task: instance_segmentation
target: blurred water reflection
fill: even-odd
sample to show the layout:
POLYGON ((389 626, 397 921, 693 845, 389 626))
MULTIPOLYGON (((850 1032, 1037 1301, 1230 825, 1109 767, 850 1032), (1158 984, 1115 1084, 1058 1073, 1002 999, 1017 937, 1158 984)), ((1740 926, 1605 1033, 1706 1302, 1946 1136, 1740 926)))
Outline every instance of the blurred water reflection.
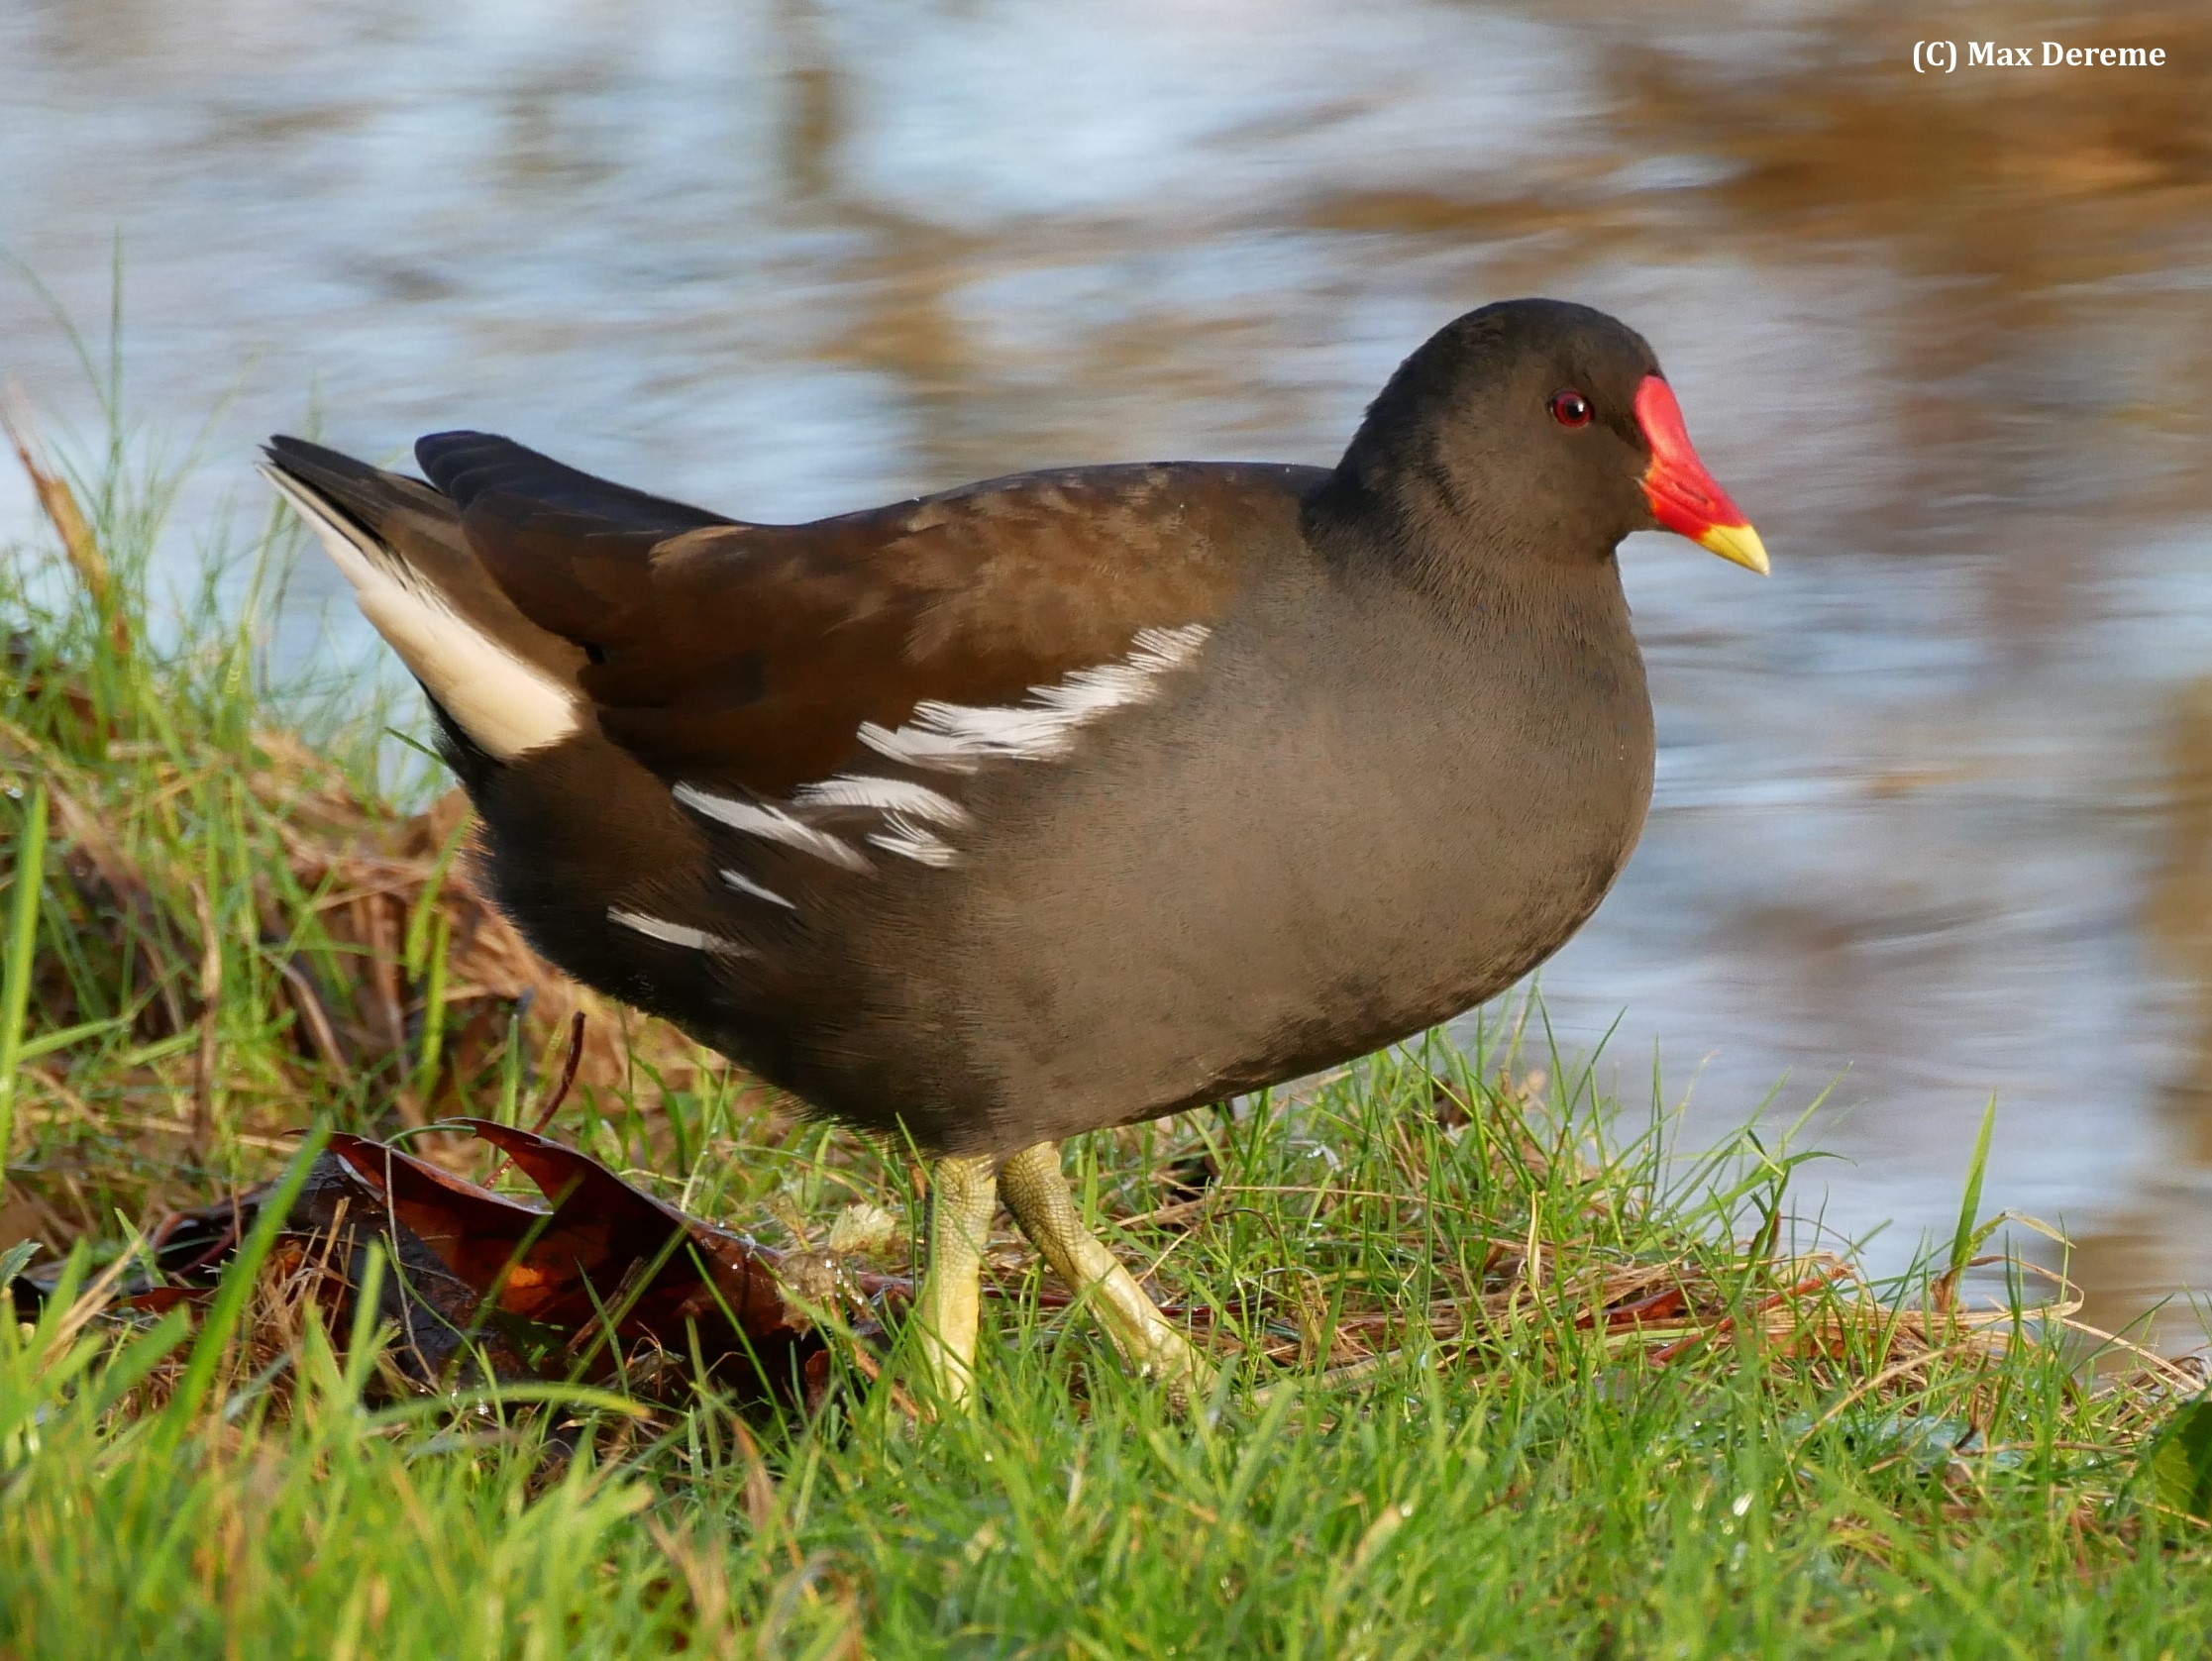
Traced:
MULTIPOLYGON (((1706 455, 1766 533, 1778 573, 1763 586, 1681 546, 1640 538, 1625 559, 1658 696, 1663 752, 1652 827, 1618 895, 1543 979, 1561 1044, 1586 1047, 1616 1022, 1609 1063, 1633 1095, 1656 1056, 1700 1132, 1739 1120, 1786 1075, 1773 1110, 1790 1114, 1835 1083, 1812 1134, 1855 1163, 1821 1167, 1830 1221, 1855 1231, 1894 1216, 1896 1246, 1947 1222, 1985 1095, 2004 1110, 1990 1199, 2068 1222, 2103 1318, 2212 1280, 2212 484, 2204 398, 2212 353, 2212 16, 2199 7, 1980 5, 1978 33, 2167 49, 2165 71, 1913 75, 1914 15, 1886 3, 1660 8, 1255 0, 665 5, 108 0, 0 13, 0 241, 85 317, 105 306, 110 235, 125 236, 134 405, 173 433, 213 416, 218 485, 238 487, 250 440, 316 407, 333 442, 391 457, 417 432, 464 423, 511 431, 580 465, 755 517, 807 516, 1032 464, 1180 456, 1327 461, 1390 366, 1442 319, 1491 297, 1555 292, 1621 311, 1660 348, 1706 455)), ((62 341, 23 284, 0 285, 0 363, 51 409, 85 410, 62 341)), ((334 578, 313 565, 295 591, 290 647, 307 651, 334 578)))

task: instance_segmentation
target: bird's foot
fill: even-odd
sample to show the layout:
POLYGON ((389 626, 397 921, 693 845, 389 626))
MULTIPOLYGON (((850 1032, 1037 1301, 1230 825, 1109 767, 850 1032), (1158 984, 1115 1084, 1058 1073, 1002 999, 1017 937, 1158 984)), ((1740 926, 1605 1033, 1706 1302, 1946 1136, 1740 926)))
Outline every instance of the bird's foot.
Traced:
POLYGON ((999 1171, 999 1191, 1027 1236, 1079 1298, 1090 1298, 1112 1339, 1142 1375, 1163 1385, 1187 1407, 1202 1401, 1212 1388, 1212 1369, 1195 1346, 1162 1313, 1131 1273, 1082 1223, 1062 1171, 1058 1146, 1046 1142, 1010 1158, 999 1171))

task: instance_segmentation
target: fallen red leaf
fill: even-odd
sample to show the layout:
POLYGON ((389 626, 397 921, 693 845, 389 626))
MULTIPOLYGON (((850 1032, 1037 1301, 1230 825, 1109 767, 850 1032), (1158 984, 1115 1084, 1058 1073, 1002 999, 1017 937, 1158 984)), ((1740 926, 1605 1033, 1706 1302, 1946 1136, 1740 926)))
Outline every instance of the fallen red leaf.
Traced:
MULTIPOLYGON (((464 1377, 620 1379, 633 1389, 668 1391, 701 1365, 710 1379, 749 1400, 772 1394, 816 1398, 827 1382, 825 1339, 779 1279, 787 1256, 693 1217, 639 1191, 589 1156, 531 1131, 471 1118, 456 1123, 496 1147, 546 1194, 547 1205, 525 1202, 461 1179, 397 1147, 339 1132, 310 1171, 279 1241, 282 1261, 316 1263, 336 1295, 317 1295, 337 1337, 352 1330, 354 1300, 367 1283, 370 1251, 380 1245, 391 1271, 382 1278, 376 1318, 397 1332, 400 1369, 426 1388, 464 1377)), ((265 1196, 258 1190, 164 1223, 154 1235, 153 1271, 125 1278, 114 1306, 152 1313, 205 1298, 265 1196)), ((805 1278, 871 1298, 907 1296, 908 1282, 811 1260, 805 1278)), ((19 1307, 42 1300, 52 1276, 30 1273, 15 1283, 19 1307)))

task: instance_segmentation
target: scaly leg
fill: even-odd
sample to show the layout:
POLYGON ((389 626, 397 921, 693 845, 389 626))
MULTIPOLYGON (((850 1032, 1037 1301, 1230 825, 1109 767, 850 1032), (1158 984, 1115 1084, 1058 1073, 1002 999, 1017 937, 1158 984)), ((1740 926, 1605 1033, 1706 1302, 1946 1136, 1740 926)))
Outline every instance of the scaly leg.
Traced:
POLYGON ((938 1160, 931 1170, 929 1234, 924 1282, 911 1318, 918 1323, 920 1369, 941 1406, 962 1410, 971 1404, 980 1305, 981 1257, 999 1197, 991 1159, 950 1157, 938 1160))
POLYGON ((1127 1269, 1082 1224, 1063 1173, 1058 1144, 1042 1143, 1013 1156, 999 1171, 1000 1192, 1026 1235, 1075 1294, 1093 1298, 1111 1337, 1144 1374, 1164 1382, 1187 1401, 1208 1392, 1211 1371, 1193 1345, 1162 1313, 1127 1269))

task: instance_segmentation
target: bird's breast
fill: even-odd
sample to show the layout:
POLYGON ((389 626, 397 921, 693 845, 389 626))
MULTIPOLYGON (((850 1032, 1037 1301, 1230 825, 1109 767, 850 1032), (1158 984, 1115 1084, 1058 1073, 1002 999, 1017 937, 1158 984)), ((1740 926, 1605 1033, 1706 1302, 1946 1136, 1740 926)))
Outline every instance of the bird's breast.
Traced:
POLYGON ((1313 1071, 1429 1026, 1503 989, 1562 945, 1602 899, 1633 847, 1650 794, 1651 712, 1632 639, 1562 681, 1551 666, 1403 629, 1349 629, 1339 621, 1322 641, 1255 628, 1223 630, 1174 696, 1099 729, 1069 761, 986 782, 973 800, 981 832, 971 869, 946 875, 942 974, 923 995, 948 1010, 985 1072, 1066 1099, 1069 1114, 1130 1118, 1313 1071), (1087 1102, 1098 1080, 1111 1080, 1114 1101, 1087 1102))

